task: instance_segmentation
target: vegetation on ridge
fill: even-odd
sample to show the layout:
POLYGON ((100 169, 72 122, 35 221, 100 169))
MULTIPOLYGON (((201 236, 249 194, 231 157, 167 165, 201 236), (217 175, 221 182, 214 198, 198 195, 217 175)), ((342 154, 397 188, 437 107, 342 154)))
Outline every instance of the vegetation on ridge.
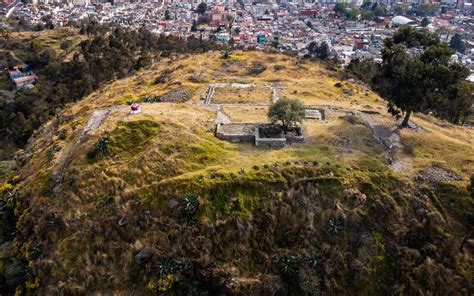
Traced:
MULTIPOLYGON (((37 132, 27 148, 19 178, 9 178, 0 188, 1 228, 5 233, 0 244, 2 251, 0 271, 0 289, 9 293, 52 294, 148 294, 180 295, 371 294, 396 293, 400 294, 435 293, 451 295, 472 294, 472 241, 469 235, 473 222, 470 176, 474 164, 471 134, 468 129, 417 114, 411 120, 421 128, 396 130, 403 148, 398 148, 394 157, 408 163, 402 172, 393 172, 385 151, 374 137, 374 130, 389 131, 397 125, 385 111, 385 103, 364 85, 343 80, 317 63, 284 55, 235 51, 226 59, 220 59, 220 52, 166 58, 135 75, 111 82, 83 99, 68 106, 37 132), (201 96, 213 82, 233 82, 277 85, 281 96, 300 100, 303 104, 322 106, 327 112, 326 121, 304 120, 305 143, 292 145, 278 150, 263 150, 250 144, 225 142, 214 137, 215 113, 201 107, 201 96), (142 114, 131 115, 125 102, 148 96, 160 96, 181 89, 190 90, 185 102, 140 103, 142 114), (99 126, 82 134, 96 109, 111 110, 99 126), (107 152, 91 161, 86 154, 97 147, 107 152), (427 172, 430 168, 448 175, 448 180, 438 180, 427 172), (63 167, 63 178, 58 177, 63 167)), ((234 122, 266 122, 268 106, 225 106, 223 110, 234 122)), ((250 89, 245 101, 256 94, 250 89)))

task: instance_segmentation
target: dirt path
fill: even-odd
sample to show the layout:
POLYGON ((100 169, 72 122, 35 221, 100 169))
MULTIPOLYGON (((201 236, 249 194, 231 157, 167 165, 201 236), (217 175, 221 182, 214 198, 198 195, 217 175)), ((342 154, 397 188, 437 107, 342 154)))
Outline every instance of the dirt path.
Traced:
POLYGON ((78 146, 82 143, 87 140, 89 133, 97 129, 104 121, 107 116, 112 112, 117 111, 123 106, 119 105, 107 109, 95 110, 88 121, 81 134, 76 136, 73 140, 67 143, 62 149, 57 161, 57 167, 53 169, 53 173, 55 181, 54 187, 54 191, 58 190, 64 178, 64 175, 69 164, 72 160, 74 154, 78 146))
POLYGON ((376 142, 384 151, 384 155, 392 169, 396 172, 401 173, 407 172, 409 167, 409 163, 407 161, 403 160, 396 156, 396 152, 404 147, 401 141, 401 139, 398 133, 398 126, 393 127, 389 127, 385 125, 385 124, 374 119, 374 116, 363 113, 360 114, 362 118, 368 127, 372 130, 374 138, 376 142))

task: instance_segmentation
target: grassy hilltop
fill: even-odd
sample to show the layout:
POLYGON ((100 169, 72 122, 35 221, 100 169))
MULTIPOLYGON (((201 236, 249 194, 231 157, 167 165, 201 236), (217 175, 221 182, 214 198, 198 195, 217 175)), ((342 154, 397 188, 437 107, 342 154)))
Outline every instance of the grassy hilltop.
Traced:
MULTIPOLYGON (((7 289, 42 294, 117 294, 214 295, 231 294, 254 295, 343 295, 347 294, 376 295, 388 292, 406 295, 418 294, 467 295, 473 292, 472 269, 473 241, 467 237, 473 226, 473 201, 469 186, 474 164, 472 129, 452 125, 428 116, 413 116, 416 128, 399 130, 395 121, 386 111, 386 103, 363 84, 351 81, 341 81, 336 73, 315 62, 282 55, 257 52, 235 52, 225 60, 218 52, 197 55, 173 55, 129 77, 111 82, 80 101, 66 105, 61 114, 37 130, 20 157, 24 163, 18 178, 11 178, 0 187, 0 197, 14 196, 8 205, 17 224, 7 226, 21 233, 7 248, 0 270, 7 289), (214 137, 216 112, 203 106, 202 96, 210 83, 221 82, 276 84, 281 97, 298 98, 306 105, 323 106, 327 111, 326 121, 306 120, 302 125, 307 142, 273 150, 257 148, 250 144, 225 142, 214 137), (143 113, 129 116, 127 103, 152 95, 164 95, 178 92, 186 94, 176 102, 140 103, 143 113), (107 151, 93 160, 86 156, 103 139, 108 139, 107 151), (94 113, 103 110, 109 112, 84 137, 84 131, 94 113)), ((216 89, 215 102, 225 104, 221 110, 233 122, 265 122, 271 92, 260 88, 240 89, 216 89)))

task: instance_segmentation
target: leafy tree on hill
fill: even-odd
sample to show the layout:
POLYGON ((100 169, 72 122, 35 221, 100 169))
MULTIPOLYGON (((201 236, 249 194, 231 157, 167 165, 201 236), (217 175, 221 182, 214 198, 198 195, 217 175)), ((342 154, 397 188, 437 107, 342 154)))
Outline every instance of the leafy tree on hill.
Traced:
POLYGON ((378 66, 374 61, 373 59, 353 59, 346 68, 345 70, 367 84, 371 84, 373 79, 375 76, 378 70, 378 66))
POLYGON ((382 51, 382 63, 378 73, 374 79, 375 87, 389 102, 389 112, 396 115, 402 111, 406 113, 401 126, 407 127, 410 116, 414 112, 426 112, 435 111, 444 98, 448 97, 453 88, 457 87, 467 76, 469 72, 467 68, 459 64, 449 63, 453 51, 445 44, 440 42, 438 38, 409 30, 403 29, 403 32, 397 32, 391 40, 387 40, 382 51), (409 51, 413 44, 426 45, 422 49, 419 45, 419 54, 409 51))
POLYGON ((461 53, 465 53, 466 49, 466 46, 459 33, 457 33, 451 38, 449 46, 454 50, 461 53))
POLYGON ((299 100, 295 99, 282 98, 276 102, 271 105, 268 112, 268 116, 271 122, 275 123, 279 121, 282 123, 283 128, 286 132, 289 128, 298 126, 296 125, 302 122, 305 116, 305 109, 303 104, 299 100))
POLYGON ((427 3, 421 3, 423 4, 419 4, 416 8, 416 14, 419 16, 425 16, 432 15, 437 11, 438 7, 438 6, 433 4, 427 3))
POLYGON ((403 15, 408 11, 409 7, 409 5, 407 4, 398 4, 394 6, 393 10, 395 14, 399 15, 403 15))
POLYGON ((427 27, 430 23, 429 19, 425 17, 424 17, 421 22, 421 26, 423 27, 427 27))
POLYGON ((366 0, 366 2, 365 0, 361 6, 361 9, 368 10, 370 10, 373 4, 372 3, 370 0, 366 0))
POLYGON ((197 10, 198 14, 203 15, 207 10, 207 4, 205 2, 201 2, 198 6, 197 10))
MULTIPOLYGON (((379 17, 387 15, 387 11, 384 7, 380 5, 376 5, 376 6, 373 10, 375 17, 379 17)), ((376 2, 375 4, 377 4, 376 2)))
POLYGON ((385 45, 389 47, 393 44, 399 44, 401 43, 405 45, 409 48, 417 47, 421 47, 425 48, 429 46, 439 44, 440 42, 438 35, 430 32, 426 29, 420 30, 416 29, 408 25, 400 27, 400 29, 394 33, 393 37, 385 40, 385 45))
POLYGON ((344 3, 336 3, 335 8, 334 6, 334 11, 336 14, 337 15, 342 16, 346 14, 347 9, 348 9, 346 4, 344 3))
POLYGON ((474 110, 470 107, 474 105, 474 84, 464 81, 450 88, 449 94, 440 104, 436 111, 436 115, 441 118, 445 119, 455 124, 460 123, 465 123, 474 110))
POLYGON ((308 49, 310 55, 317 58, 322 60, 326 60, 328 58, 330 54, 329 45, 325 42, 323 42, 319 44, 313 41, 309 44, 308 49))
POLYGON ((198 31, 197 26, 197 24, 196 20, 193 20, 192 25, 190 30, 192 31, 190 32, 196 32, 198 31))

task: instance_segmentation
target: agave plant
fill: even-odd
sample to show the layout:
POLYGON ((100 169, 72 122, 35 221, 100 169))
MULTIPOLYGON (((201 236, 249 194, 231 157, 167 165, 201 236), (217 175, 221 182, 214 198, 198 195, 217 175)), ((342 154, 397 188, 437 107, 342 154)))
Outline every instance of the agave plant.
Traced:
POLYGON ((160 276, 165 276, 171 274, 175 274, 183 269, 184 264, 180 261, 176 260, 171 257, 160 257, 154 262, 152 267, 154 272, 155 272, 160 276))
POLYGON ((321 265, 323 261, 323 257, 319 251, 315 251, 313 252, 305 258, 305 260, 311 268, 317 268, 321 265))
POLYGON ((103 154, 107 152, 108 150, 109 141, 109 137, 107 136, 101 136, 95 144, 93 149, 87 153, 87 158, 90 159, 95 159, 99 154, 103 154))
POLYGON ((5 194, 6 205, 11 208, 14 208, 16 204, 16 202, 18 198, 18 191, 14 189, 10 189, 12 190, 7 190, 5 194))
POLYGON ((196 196, 189 194, 183 197, 180 202, 180 206, 182 210, 186 216, 192 216, 196 215, 199 209, 199 202, 196 196))
POLYGON ((294 256, 283 256, 278 260, 277 265, 280 273, 284 276, 290 277, 296 274, 298 270, 299 266, 299 264, 298 259, 294 256))
POLYGON ((338 218, 330 218, 327 224, 327 228, 329 232, 335 234, 339 234, 342 230, 344 226, 344 222, 342 219, 338 218))
POLYGON ((97 154, 102 153, 103 153, 107 152, 108 148, 109 141, 109 137, 107 136, 104 136, 100 137, 95 145, 94 149, 97 154))
POLYGON ((101 198, 98 203, 99 206, 103 208, 107 207, 114 204, 114 198, 111 196, 107 196, 102 198, 101 198))
POLYGON ((47 225, 54 228, 62 228, 63 224, 63 222, 55 213, 51 212, 49 213, 48 213, 46 217, 47 225))

